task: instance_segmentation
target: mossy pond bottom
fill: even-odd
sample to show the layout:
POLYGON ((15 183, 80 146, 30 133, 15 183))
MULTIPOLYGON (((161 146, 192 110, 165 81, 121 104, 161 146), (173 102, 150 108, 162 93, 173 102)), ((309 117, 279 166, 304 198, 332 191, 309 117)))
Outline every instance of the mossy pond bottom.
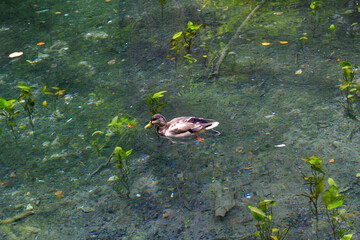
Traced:
MULTIPOLYGON (((1 25, 0 120, 0 239, 254 239, 257 224, 266 212, 259 204, 263 200, 275 200, 271 215, 274 231, 291 226, 284 239, 339 239, 345 234, 353 234, 352 239, 359 239, 359 207, 358 183, 360 138, 358 84, 359 29, 355 23, 359 18, 358 1, 331 1, 324 3, 308 1, 149 1, 114 1, 58 2, 48 1, 43 3, 3 1, 0 6, 6 13, 1 25), (155 127, 144 129, 154 112, 160 112, 168 119, 183 116, 192 116, 213 119, 220 123, 216 130, 200 134, 204 141, 198 141, 193 137, 177 139, 175 144, 157 135, 155 127), (170 46, 171 39, 182 36, 179 32, 193 36, 170 46), (318 196, 318 218, 314 214, 314 206, 308 202, 318 196), (350 99, 355 117, 348 116, 346 98, 350 99), (343 96, 346 82, 346 76, 351 77, 349 94, 343 96), (316 179, 312 174, 322 178, 313 184, 315 192, 309 193, 311 184, 303 184, 316 179), (351 63, 348 76, 340 63, 351 63), (313 156, 318 156, 322 162, 305 162, 313 156), (331 220, 340 232, 334 235, 331 220), (213 75, 218 62, 220 71, 213 75), (328 214, 340 213, 334 219, 328 214), (223 53, 226 58, 219 62, 223 53)), ((260 235, 257 239, 270 239, 260 235)))

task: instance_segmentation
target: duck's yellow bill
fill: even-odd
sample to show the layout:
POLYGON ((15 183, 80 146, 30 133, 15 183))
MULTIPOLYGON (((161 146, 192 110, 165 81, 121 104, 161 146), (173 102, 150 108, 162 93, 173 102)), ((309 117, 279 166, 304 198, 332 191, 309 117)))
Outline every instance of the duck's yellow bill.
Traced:
POLYGON ((147 128, 151 126, 152 126, 152 122, 151 121, 143 128, 147 128))

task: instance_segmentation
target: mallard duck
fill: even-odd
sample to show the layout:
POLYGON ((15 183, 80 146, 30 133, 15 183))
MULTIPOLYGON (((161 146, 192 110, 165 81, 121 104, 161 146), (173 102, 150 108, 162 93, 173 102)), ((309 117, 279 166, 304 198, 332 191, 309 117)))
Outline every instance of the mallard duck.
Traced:
MULTIPOLYGON (((185 137, 195 135, 197 140, 202 142, 205 141, 196 134, 198 134, 203 132, 214 128, 219 125, 219 122, 213 121, 215 120, 193 117, 181 117, 175 118, 168 122, 163 115, 159 114, 152 115, 151 121, 144 127, 147 128, 153 125, 157 125, 157 131, 160 136, 169 137, 167 138, 174 137, 185 137)), ((215 130, 218 134, 221 134, 215 130)))

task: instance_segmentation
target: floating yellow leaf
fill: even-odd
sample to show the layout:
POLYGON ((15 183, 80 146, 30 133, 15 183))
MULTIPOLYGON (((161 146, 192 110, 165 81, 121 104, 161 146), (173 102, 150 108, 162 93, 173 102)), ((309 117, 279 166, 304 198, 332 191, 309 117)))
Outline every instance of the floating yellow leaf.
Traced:
POLYGON ((44 45, 46 43, 42 42, 40 42, 35 45, 39 46, 44 45))
POLYGON ((295 74, 298 75, 302 74, 302 70, 300 69, 296 71, 295 74))
POLYGON ((63 192, 64 191, 59 190, 55 192, 54 195, 57 196, 61 195, 63 192))
POLYGON ((268 46, 272 44, 268 42, 264 42, 260 44, 264 45, 262 46, 268 46))
POLYGON ((43 101, 42 105, 45 107, 47 107, 47 101, 45 101, 47 100, 43 101))
POLYGON ((334 163, 335 160, 333 159, 331 159, 327 162, 330 163, 334 163))
POLYGON ((289 42, 287 41, 280 41, 280 44, 287 44, 289 42))

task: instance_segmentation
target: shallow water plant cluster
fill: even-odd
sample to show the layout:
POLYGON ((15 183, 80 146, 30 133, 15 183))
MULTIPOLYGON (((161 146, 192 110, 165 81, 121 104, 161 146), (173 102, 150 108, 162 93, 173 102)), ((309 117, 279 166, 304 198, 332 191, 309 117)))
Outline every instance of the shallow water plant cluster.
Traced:
POLYGON ((304 180, 304 185, 308 186, 308 193, 301 194, 307 198, 308 198, 312 215, 315 217, 315 224, 316 236, 319 232, 319 223, 321 218, 325 215, 334 239, 347 240, 352 238, 352 234, 347 234, 350 229, 352 224, 349 218, 352 214, 347 212, 346 208, 342 208, 346 194, 340 194, 336 183, 332 178, 328 178, 329 189, 325 190, 324 181, 325 171, 322 169, 320 157, 315 155, 308 158, 303 158, 302 160, 309 164, 311 169, 311 174, 307 175, 301 171, 300 172, 304 180), (322 206, 320 200, 322 200, 323 205, 322 206))
POLYGON ((170 41, 170 46, 172 46, 172 50, 175 50, 177 56, 179 55, 182 48, 184 48, 185 52, 184 56, 191 64, 194 60, 194 59, 191 55, 191 50, 193 42, 198 30, 202 25, 202 24, 195 25, 192 21, 188 21, 187 26, 184 31, 182 31, 175 33, 170 41))
POLYGON ((351 64, 352 63, 342 61, 338 63, 342 66, 343 76, 343 83, 339 88, 341 92, 341 93, 345 100, 344 107, 346 111, 346 114, 351 118, 355 118, 356 114, 354 110, 353 104, 355 101, 355 91, 359 91, 360 89, 360 85, 358 85, 353 81, 355 76, 355 69, 358 69, 358 66, 351 64))
MULTIPOLYGON (((13 99, 7 100, 3 98, 0 98, 0 111, 1 109, 0 115, 4 116, 11 131, 15 140, 17 139, 17 136, 14 127, 16 127, 17 126, 14 120, 14 119, 19 113, 19 111, 14 110, 14 106, 13 103, 17 100, 13 99)), ((1 134, 3 130, 0 127, 0 132, 1 134)))
MULTIPOLYGON (((19 93, 21 93, 17 99, 11 99, 7 100, 0 97, 0 111, 1 109, 0 115, 4 116, 16 142, 18 137, 19 132, 17 130, 27 128, 23 125, 19 126, 18 125, 15 120, 15 116, 16 117, 23 112, 15 108, 17 103, 23 107, 23 111, 28 117, 30 126, 34 131, 34 124, 33 120, 35 112, 35 107, 36 103, 34 95, 32 91, 35 87, 31 86, 21 83, 16 86, 20 89, 19 93)), ((54 104, 55 110, 57 104, 59 101, 60 97, 64 95, 65 90, 61 90, 60 88, 56 87, 51 88, 57 91, 53 92, 46 92, 46 86, 44 86, 41 91, 41 93, 54 95, 56 98, 54 104)), ((46 100, 42 104, 45 108, 47 105, 46 100)), ((0 127, 0 133, 2 133, 2 129, 0 127)))
POLYGON ((254 239, 269 240, 273 239, 274 240, 282 240, 286 239, 287 234, 290 228, 291 227, 287 227, 283 229, 281 229, 274 227, 274 224, 272 220, 273 216, 272 211, 272 207, 277 205, 276 204, 274 200, 261 200, 258 206, 259 207, 255 207, 249 206, 249 208, 253 217, 257 220, 256 228, 257 230, 254 234, 254 239))
POLYGON ((153 94, 149 94, 146 100, 146 104, 150 106, 149 109, 151 115, 155 115, 155 114, 159 113, 160 109, 166 106, 167 104, 167 102, 160 102, 160 98, 164 96, 163 94, 168 91, 161 91, 153 94))
POLYGON ((123 192, 128 198, 130 194, 130 184, 129 180, 130 180, 129 156, 132 152, 132 149, 131 149, 127 151, 124 150, 120 147, 116 147, 113 152, 116 158, 115 166, 117 166, 119 170, 119 173, 117 177, 116 175, 116 179, 120 182, 117 189, 118 193, 122 194, 123 192))

